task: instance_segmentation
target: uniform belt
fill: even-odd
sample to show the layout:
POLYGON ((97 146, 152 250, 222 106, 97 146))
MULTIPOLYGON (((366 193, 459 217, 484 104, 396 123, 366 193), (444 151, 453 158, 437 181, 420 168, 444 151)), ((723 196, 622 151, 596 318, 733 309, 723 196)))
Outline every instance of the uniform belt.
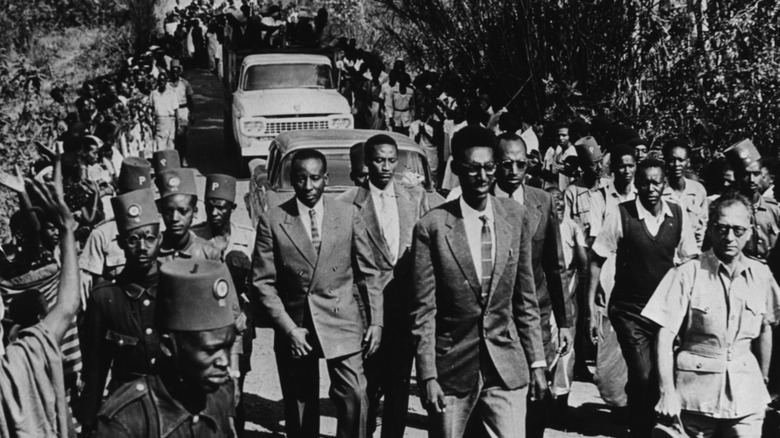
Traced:
POLYGON ((680 351, 686 351, 692 354, 705 357, 716 358, 725 357, 727 361, 735 360, 751 352, 751 346, 749 342, 745 342, 725 348, 712 347, 707 345, 692 343, 686 344, 681 347, 680 351))

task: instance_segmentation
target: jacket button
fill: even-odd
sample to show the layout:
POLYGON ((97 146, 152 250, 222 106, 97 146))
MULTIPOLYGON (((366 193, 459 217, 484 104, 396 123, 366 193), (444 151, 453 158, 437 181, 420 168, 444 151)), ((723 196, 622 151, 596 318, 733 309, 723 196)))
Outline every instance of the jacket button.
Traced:
POLYGON ((199 421, 199 417, 200 416, 197 415, 193 416, 192 421, 194 423, 198 423, 199 421))
POLYGON ((303 275, 303 271, 299 271, 298 274, 299 277, 302 277, 303 275))
POLYGON ((152 330, 151 328, 147 328, 145 331, 145 332, 147 335, 151 335, 152 334, 152 330))
POLYGON ((122 339, 121 338, 118 342, 118 343, 120 346, 124 344, 124 340, 122 339))

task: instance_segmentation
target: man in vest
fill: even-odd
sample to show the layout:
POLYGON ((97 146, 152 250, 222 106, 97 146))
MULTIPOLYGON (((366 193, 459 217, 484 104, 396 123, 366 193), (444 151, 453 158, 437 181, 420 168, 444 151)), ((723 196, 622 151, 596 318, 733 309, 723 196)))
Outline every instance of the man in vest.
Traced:
POLYGON ((108 438, 121 437, 154 438, 188 436, 234 437, 232 422, 234 401, 230 364, 230 351, 236 337, 235 316, 239 310, 238 300, 227 267, 216 261, 192 259, 179 259, 163 264, 160 269, 160 277, 155 314, 155 326, 159 331, 162 355, 158 364, 158 373, 140 378, 123 385, 105 402, 98 416, 97 436, 108 438))
POLYGON ((663 277, 674 265, 676 260, 686 260, 699 252, 688 216, 679 205, 665 201, 662 196, 666 183, 664 162, 649 158, 638 164, 635 182, 638 196, 635 200, 622 203, 617 210, 608 211, 601 229, 593 245, 588 292, 588 302, 591 316, 590 329, 593 341, 598 342, 598 320, 596 316, 596 293, 602 266, 605 260, 611 253, 616 252, 616 271, 615 284, 608 306, 608 315, 617 335, 628 369, 627 393, 628 397, 629 423, 632 438, 649 438, 655 421, 654 406, 657 400, 657 386, 653 382, 652 344, 658 328, 653 322, 641 316, 643 308, 663 277))
POLYGON ((97 287, 91 292, 87 306, 82 334, 84 365, 83 375, 84 387, 80 403, 80 420, 86 431, 93 429, 104 391, 108 375, 111 370, 111 381, 108 387, 111 393, 125 383, 151 373, 160 354, 159 337, 154 324, 154 316, 158 279, 158 266, 157 257, 160 246, 160 218, 155 205, 153 192, 149 189, 133 191, 111 199, 118 232, 116 241, 125 254, 126 264, 123 271, 111 282, 97 287))

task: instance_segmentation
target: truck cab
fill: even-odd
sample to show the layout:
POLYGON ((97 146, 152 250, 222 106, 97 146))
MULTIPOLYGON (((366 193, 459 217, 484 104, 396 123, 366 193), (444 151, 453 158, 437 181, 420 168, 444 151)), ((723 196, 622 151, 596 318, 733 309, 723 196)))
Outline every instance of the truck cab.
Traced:
POLYGON ((333 73, 331 58, 323 54, 311 53, 274 52, 249 54, 243 57, 237 74, 227 74, 225 79, 228 92, 229 114, 226 108, 225 121, 226 140, 230 146, 243 157, 267 157, 271 141, 280 133, 295 130, 330 129, 349 129, 353 127, 353 117, 347 100, 337 91, 333 73))

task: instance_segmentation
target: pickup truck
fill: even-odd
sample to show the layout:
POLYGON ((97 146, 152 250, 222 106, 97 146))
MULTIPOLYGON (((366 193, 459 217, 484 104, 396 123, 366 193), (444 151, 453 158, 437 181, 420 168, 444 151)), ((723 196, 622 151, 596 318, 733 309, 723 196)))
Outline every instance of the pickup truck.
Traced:
MULTIPOLYGON (((226 84, 225 135, 229 152, 240 153, 240 157, 267 157, 269 144, 278 134, 293 130, 330 129, 349 129, 353 127, 353 118, 349 103, 337 90, 334 82, 331 59, 327 55, 314 53, 271 52, 244 55, 236 74, 226 74, 224 79, 226 84)), ((233 51, 233 59, 224 60, 228 63, 236 61, 238 56, 233 51)))

